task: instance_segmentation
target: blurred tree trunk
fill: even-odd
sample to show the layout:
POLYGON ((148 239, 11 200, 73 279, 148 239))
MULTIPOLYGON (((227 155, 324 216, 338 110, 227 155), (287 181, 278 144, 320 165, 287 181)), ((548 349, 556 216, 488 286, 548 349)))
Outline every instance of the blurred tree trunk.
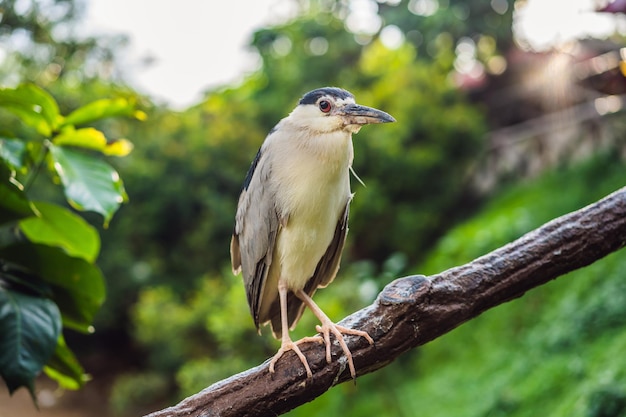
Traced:
MULTIPOLYGON (((347 337, 358 373, 362 375, 376 370, 390 363, 402 353, 436 338, 493 307, 523 295, 527 291, 569 272, 592 263, 626 245, 626 186, 601 200, 582 209, 558 218, 523 236, 517 240, 471 262, 430 277, 416 275, 398 279, 388 285, 379 295, 373 304, 349 316, 341 322, 345 326, 367 331, 375 341, 373 347, 359 337, 347 337)), ((149 417, 180 416, 257 416, 282 414, 319 396, 333 386, 350 379, 346 361, 337 345, 333 345, 333 362, 326 364, 324 346, 309 343, 302 348, 315 375, 308 381, 304 369, 296 355, 288 354, 279 360, 274 376, 268 372, 268 362, 219 382, 169 408, 150 414, 149 417)))

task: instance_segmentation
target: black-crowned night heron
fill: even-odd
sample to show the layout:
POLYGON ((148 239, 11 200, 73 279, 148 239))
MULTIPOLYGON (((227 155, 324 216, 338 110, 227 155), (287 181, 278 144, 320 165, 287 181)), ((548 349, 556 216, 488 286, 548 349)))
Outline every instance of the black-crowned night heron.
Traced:
POLYGON ((356 376, 353 360, 342 333, 361 336, 373 343, 372 339, 366 332, 347 328, 333 323, 311 298, 317 289, 329 285, 337 273, 348 228, 349 204, 352 198, 349 177, 353 156, 352 134, 357 133, 364 124, 394 122, 394 118, 385 112, 356 104, 352 94, 343 89, 327 87, 314 90, 304 95, 295 109, 270 131, 250 167, 239 198, 234 231, 230 247, 233 273, 242 272, 251 313, 258 331, 260 324, 270 323, 274 336, 281 339, 281 347, 270 363, 270 372, 274 372, 274 364, 285 352, 292 350, 298 355, 310 379, 312 373, 305 357, 298 346, 302 342, 324 341, 326 346, 326 360, 331 363, 330 332, 335 336, 347 358, 352 378, 356 376), (322 323, 315 328, 321 335, 292 342, 288 329, 293 329, 303 312, 307 305, 322 323))

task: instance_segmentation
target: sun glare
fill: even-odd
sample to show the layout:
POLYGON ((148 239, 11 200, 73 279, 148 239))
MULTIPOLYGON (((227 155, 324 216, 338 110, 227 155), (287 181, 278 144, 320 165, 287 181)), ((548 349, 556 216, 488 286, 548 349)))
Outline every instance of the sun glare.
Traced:
POLYGON ((599 13, 594 10, 598 6, 594 0, 528 0, 524 1, 518 0, 515 5, 513 30, 516 40, 521 48, 527 50, 544 51, 573 40, 588 37, 605 38, 618 31, 623 31, 626 26, 624 17, 606 13, 599 13))

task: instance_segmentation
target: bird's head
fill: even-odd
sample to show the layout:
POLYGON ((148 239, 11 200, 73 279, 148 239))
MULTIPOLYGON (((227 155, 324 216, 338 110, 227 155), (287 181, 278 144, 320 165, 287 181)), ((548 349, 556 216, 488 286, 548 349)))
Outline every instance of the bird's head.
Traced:
POLYGON ((365 124, 386 123, 396 121, 392 116, 380 110, 356 104, 354 97, 350 92, 336 87, 325 87, 308 92, 301 99, 298 105, 289 116, 289 121, 295 124, 300 128, 322 133, 328 133, 342 130, 355 133, 365 124))

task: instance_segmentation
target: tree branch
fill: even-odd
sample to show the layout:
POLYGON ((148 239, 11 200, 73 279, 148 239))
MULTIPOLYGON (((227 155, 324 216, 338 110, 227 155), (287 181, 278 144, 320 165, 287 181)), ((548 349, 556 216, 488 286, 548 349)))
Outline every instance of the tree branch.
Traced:
MULTIPOLYGON (((386 286, 372 305, 354 313, 342 321, 342 325, 367 331, 376 342, 372 347, 360 337, 346 337, 354 358, 354 362, 359 376, 374 371, 391 362, 402 353, 436 338, 492 307, 521 296, 527 291, 571 271, 587 265, 626 245, 626 187, 589 206, 556 219, 504 246, 467 264, 430 277, 416 275, 398 279, 386 286)), ((150 414, 149 417, 175 416, 246 416, 279 415, 319 396, 333 386, 350 379, 347 363, 338 346, 333 344, 333 362, 326 364, 324 346, 309 343, 302 347, 313 372, 313 379, 307 380, 304 369, 294 353, 287 354, 278 361, 273 377, 268 370, 268 362, 214 384, 172 407, 150 414)))

